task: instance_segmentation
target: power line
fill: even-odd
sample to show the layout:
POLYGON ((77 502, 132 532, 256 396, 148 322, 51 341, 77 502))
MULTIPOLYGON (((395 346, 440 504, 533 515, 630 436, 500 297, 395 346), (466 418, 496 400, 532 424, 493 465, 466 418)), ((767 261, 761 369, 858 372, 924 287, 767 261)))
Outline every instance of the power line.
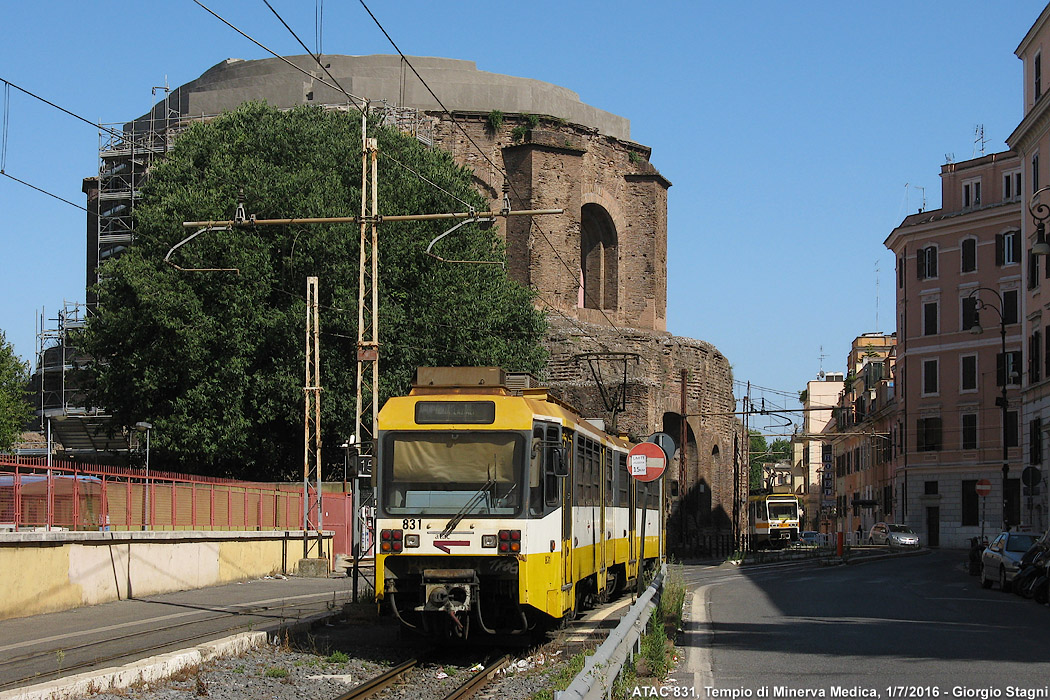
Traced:
POLYGON ((84 207, 74 203, 60 196, 29 183, 0 170, 0 174, 25 186, 77 208, 85 212, 90 213, 89 210, 84 207))
MULTIPOLYGON (((523 199, 514 186, 509 176, 505 170, 491 159, 466 130, 456 119, 421 75, 385 29, 363 0, 359 2, 405 63, 438 104, 443 112, 468 140, 476 150, 490 165, 504 176, 504 180, 519 201, 523 199)), ((532 219, 529 224, 535 227, 554 252, 556 257, 572 278, 576 282, 576 272, 568 265, 552 242, 544 229, 532 219)), ((605 312, 599 305, 598 310, 614 330, 623 338, 624 333, 605 312)))
MULTIPOLYGON (((243 31, 225 19, 203 4, 198 0, 193 0, 193 2, 235 31, 276 58, 282 61, 297 71, 317 81, 323 85, 339 91, 346 96, 355 106, 359 106, 356 100, 361 100, 362 104, 368 102, 362 98, 352 96, 339 86, 325 81, 296 65, 283 56, 272 50, 243 31)), ((307 52, 313 57, 313 55, 307 48, 307 52)))

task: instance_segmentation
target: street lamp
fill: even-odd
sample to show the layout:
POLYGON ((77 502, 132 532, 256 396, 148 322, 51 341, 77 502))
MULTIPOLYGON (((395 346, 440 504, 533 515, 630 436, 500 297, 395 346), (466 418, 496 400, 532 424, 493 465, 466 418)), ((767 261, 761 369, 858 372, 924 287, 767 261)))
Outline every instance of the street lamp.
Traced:
POLYGON ((1008 457, 1007 400, 1007 385, 1011 376, 1006 349, 1006 324, 1003 309, 1004 305, 1002 296, 997 290, 986 287, 979 287, 970 291, 969 298, 975 299, 974 318, 974 324, 969 331, 976 335, 984 332, 978 320, 976 313, 986 308, 996 312, 999 317, 1000 325, 1002 364, 1003 369, 1000 379, 1001 396, 995 401, 1001 410, 1002 436, 1002 461, 1003 525, 1004 529, 1008 529, 1007 490, 1007 482, 1009 471, 1008 457), (987 303, 978 294, 982 291, 992 292, 999 301, 998 307, 987 303))
POLYGON ((1029 201, 1028 207, 1030 214, 1036 223, 1036 241, 1031 250, 1032 254, 1045 256, 1050 254, 1050 244, 1046 241, 1045 222, 1050 216, 1050 206, 1041 202, 1036 205, 1036 200, 1041 193, 1045 191, 1050 190, 1050 186, 1045 186, 1035 191, 1029 201))
POLYGON ((145 508, 144 518, 145 524, 145 529, 150 529, 152 524, 150 510, 149 462, 150 442, 150 432, 153 426, 148 422, 143 421, 135 424, 135 430, 146 433, 146 448, 145 471, 145 498, 144 502, 145 508))

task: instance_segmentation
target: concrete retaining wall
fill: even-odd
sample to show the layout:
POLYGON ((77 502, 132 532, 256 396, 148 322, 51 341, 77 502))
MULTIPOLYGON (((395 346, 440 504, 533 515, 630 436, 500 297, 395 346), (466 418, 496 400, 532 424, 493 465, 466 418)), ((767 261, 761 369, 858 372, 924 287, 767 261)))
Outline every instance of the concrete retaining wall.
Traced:
MULTIPOLYGON (((275 574, 295 573, 303 553, 303 531, 195 532, 24 532, 0 534, 0 620, 129 598, 203 587, 275 574)), ((331 551, 332 532, 325 532, 325 551, 331 551)), ((315 535, 310 541, 311 556, 317 556, 315 535)))

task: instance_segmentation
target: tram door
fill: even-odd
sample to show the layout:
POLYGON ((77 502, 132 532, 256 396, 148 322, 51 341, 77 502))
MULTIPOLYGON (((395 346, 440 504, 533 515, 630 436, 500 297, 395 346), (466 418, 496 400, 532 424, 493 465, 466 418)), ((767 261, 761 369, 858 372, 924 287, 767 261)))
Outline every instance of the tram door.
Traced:
POLYGON ((599 495, 599 516, 594 525, 597 532, 598 548, 599 548, 597 586, 600 593, 606 588, 607 578, 607 561, 608 533, 609 527, 606 519, 608 515, 607 508, 611 504, 615 494, 613 480, 614 454, 610 448, 606 447, 602 450, 602 456, 600 470, 602 486, 599 495))
POLYGON ((575 464, 574 446, 571 432, 566 431, 562 435, 561 439, 569 465, 569 476, 562 479, 562 548, 563 582, 562 586, 563 596, 563 609, 568 609, 574 607, 573 586, 573 499, 575 488, 576 470, 579 465, 575 464))
POLYGON ((635 551, 637 539, 637 499, 638 497, 637 480, 633 478, 628 478, 629 491, 628 496, 629 544, 627 574, 627 578, 631 578, 632 571, 634 571, 637 560, 635 551))

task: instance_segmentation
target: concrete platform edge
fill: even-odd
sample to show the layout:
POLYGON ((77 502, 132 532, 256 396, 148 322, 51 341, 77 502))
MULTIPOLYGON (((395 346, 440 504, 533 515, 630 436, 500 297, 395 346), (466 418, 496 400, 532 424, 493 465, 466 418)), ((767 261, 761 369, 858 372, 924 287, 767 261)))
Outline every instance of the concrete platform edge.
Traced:
POLYGON ((0 700, 72 700, 100 692, 129 687, 139 683, 152 683, 166 679, 183 670, 197 666, 219 657, 235 655, 264 646, 272 639, 279 640, 282 634, 293 636, 307 631, 314 625, 338 613, 332 611, 259 630, 240 633, 198 645, 190 649, 175 651, 149 657, 116 667, 87 672, 23 688, 0 692, 0 700))

